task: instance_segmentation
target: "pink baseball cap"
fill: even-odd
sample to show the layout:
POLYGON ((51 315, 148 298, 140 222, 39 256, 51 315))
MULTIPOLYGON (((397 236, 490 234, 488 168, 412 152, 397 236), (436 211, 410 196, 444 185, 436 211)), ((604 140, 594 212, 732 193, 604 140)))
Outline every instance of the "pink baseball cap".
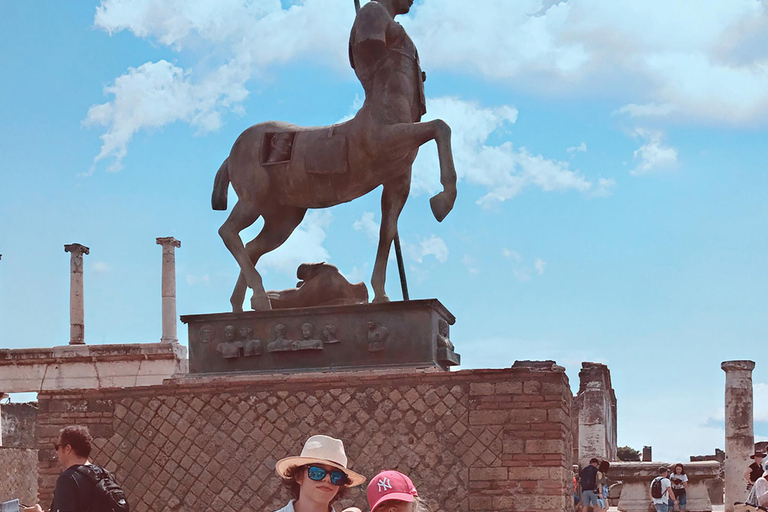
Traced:
POLYGON ((395 470, 387 470, 381 472, 372 479, 367 488, 367 495, 369 506, 372 511, 383 502, 387 500, 397 500, 407 502, 413 502, 418 493, 413 483, 409 477, 395 470))

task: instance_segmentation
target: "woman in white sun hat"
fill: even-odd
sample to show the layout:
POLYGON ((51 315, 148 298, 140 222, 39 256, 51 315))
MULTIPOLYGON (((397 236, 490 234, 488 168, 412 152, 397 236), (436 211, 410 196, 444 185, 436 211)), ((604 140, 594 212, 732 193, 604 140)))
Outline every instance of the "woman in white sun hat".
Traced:
POLYGON ((331 504, 343 496, 345 488, 357 486, 365 482, 365 477, 347 468, 347 459, 342 441, 325 435, 313 435, 306 442, 299 456, 283 458, 276 463, 276 472, 290 489, 294 499, 277 512, 335 512, 331 504))

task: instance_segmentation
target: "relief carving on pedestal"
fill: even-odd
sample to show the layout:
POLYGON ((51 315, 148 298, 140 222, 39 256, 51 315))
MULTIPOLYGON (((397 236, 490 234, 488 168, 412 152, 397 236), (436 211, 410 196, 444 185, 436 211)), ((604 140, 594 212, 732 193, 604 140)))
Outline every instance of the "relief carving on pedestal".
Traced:
POLYGON ((390 334, 388 328, 375 321, 368 321, 368 332, 367 336, 368 340, 368 352, 376 352, 383 351, 385 347, 385 342, 390 334))

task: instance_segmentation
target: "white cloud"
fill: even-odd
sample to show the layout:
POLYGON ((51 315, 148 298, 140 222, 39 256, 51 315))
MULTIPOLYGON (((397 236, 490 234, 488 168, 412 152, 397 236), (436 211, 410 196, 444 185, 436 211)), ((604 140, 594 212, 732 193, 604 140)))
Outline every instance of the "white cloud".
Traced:
POLYGON ((105 158, 113 158, 110 171, 119 171, 122 167, 122 161, 127 153, 127 145, 138 130, 157 128, 176 121, 188 122, 202 133, 220 128, 222 111, 244 100, 248 93, 244 86, 247 75, 233 66, 225 65, 209 75, 201 83, 192 83, 188 73, 164 60, 144 64, 137 68, 129 68, 127 73, 118 77, 112 85, 105 88, 105 93, 114 97, 112 101, 91 107, 84 122, 85 126, 103 126, 107 131, 101 136, 102 144, 101 150, 94 160, 94 164, 105 158))
POLYGON ((698 3, 693 14, 688 3, 653 0, 632 4, 629 16, 626 3, 584 0, 578 2, 522 1, 489 0, 479 9, 468 9, 462 0, 420 3, 413 19, 404 24, 419 43, 422 60, 432 66, 452 71, 459 69, 525 88, 542 95, 574 95, 598 97, 609 91, 626 105, 619 112, 633 116, 670 116, 691 121, 742 123, 768 120, 768 4, 757 0, 740 0, 698 3))
POLYGON ((629 172, 634 175, 639 175, 662 171, 674 168, 677 162, 677 149, 663 145, 663 134, 659 132, 649 131, 638 129, 635 134, 646 142, 634 152, 634 158, 638 163, 634 170, 629 172))
MULTIPOLYGON (((590 195, 603 196, 608 195, 611 187, 597 186, 578 171, 571 170, 568 162, 549 159, 539 154, 534 154, 524 147, 516 148, 508 141, 493 146, 487 142, 492 135, 508 139, 508 129, 517 119, 518 111, 510 106, 487 108, 479 106, 476 102, 466 101, 456 97, 429 98, 427 119, 442 118, 452 127, 452 146, 458 179, 487 188, 487 193, 478 200, 478 204, 489 207, 512 198, 528 187, 535 187, 545 191, 563 191, 574 190, 590 195)), ((421 149, 414 166, 412 188, 416 194, 421 191, 433 193, 439 190, 439 162, 433 145, 427 145, 421 149)))
POLYGON ((612 113, 615 114, 626 114, 632 117, 662 117, 672 113, 675 109, 674 105, 670 104, 657 105, 656 103, 643 104, 645 105, 629 104, 625 105, 612 113))
POLYGON ((377 243, 379 236, 379 224, 375 220, 375 214, 371 212, 364 212, 361 218, 353 223, 353 228, 357 231, 361 231, 367 235, 370 241, 377 243))
POLYGON ((349 282, 354 283, 362 282, 371 277, 370 264, 366 262, 362 267, 354 266, 351 271, 347 272, 340 270, 342 274, 349 282))
POLYGON ((103 261, 95 261, 92 266, 93 271, 98 274, 102 274, 107 273, 111 270, 111 266, 105 262, 103 261))
POLYGON ((462 263, 466 266, 468 271, 471 275, 475 275, 479 274, 480 270, 475 259, 467 255, 462 258, 462 263))
POLYGON ((259 262, 259 268, 272 269, 291 276, 295 276, 298 266, 302 263, 317 263, 330 260, 329 254, 323 245, 326 236, 326 232, 334 217, 329 210, 311 210, 307 214, 301 225, 293 232, 286 242, 275 250, 264 255, 259 262))
MULTIPOLYGON (((442 239, 433 234, 428 238, 424 238, 417 244, 404 244, 403 249, 408 255, 409 259, 421 264, 426 256, 432 256, 438 261, 442 263, 447 261, 449 253, 448 247, 442 239)), ((411 267, 415 270, 417 268, 411 267)))
POLYGON ((573 154, 579 152, 583 152, 583 153, 587 152, 587 148, 586 143, 582 141, 579 146, 576 146, 567 148, 567 152, 571 154, 573 154))
MULTIPOLYGON (((481 8, 468 9, 465 0, 444 0, 419 3, 402 21, 417 44, 426 68, 479 74, 491 80, 526 88, 540 95, 603 97, 608 90, 624 105, 617 112, 635 117, 675 115, 679 119, 748 124, 768 120, 768 6, 757 0, 697 3, 693 24, 689 4, 652 0, 632 5, 632 15, 628 17, 625 3, 585 0, 579 2, 486 0, 481 8)), ((184 56, 187 68, 161 60, 131 68, 104 90, 111 100, 91 108, 84 123, 105 128, 96 162, 110 157, 110 170, 120 170, 131 138, 137 132, 180 121, 193 125, 200 133, 218 128, 225 113, 241 111, 248 81, 261 79, 270 66, 302 58, 347 71, 347 37, 355 13, 347 0, 306 0, 284 7, 278 0, 243 2, 236 0, 102 0, 94 18, 94 26, 111 34, 126 31, 184 56)), ((541 173, 555 173, 572 188, 579 188, 578 174, 524 152, 503 146, 482 153, 485 160, 511 159, 518 151, 519 170, 544 167, 541 173)), ((501 183, 501 193, 487 196, 489 201, 508 199, 530 180, 520 178, 501 183)), ((430 104, 430 110, 439 110, 439 105, 430 104)))
POLYGON ((206 274, 201 276, 189 275, 186 276, 186 280, 188 285, 193 286, 200 284, 204 284, 206 285, 210 284, 210 278, 208 274, 206 274))
POLYGON ((502 248, 502 256, 508 260, 510 265, 511 274, 518 282, 528 282, 532 280, 534 271, 539 276, 543 274, 547 263, 540 258, 536 258, 532 266, 526 262, 525 258, 517 251, 506 248, 502 248))

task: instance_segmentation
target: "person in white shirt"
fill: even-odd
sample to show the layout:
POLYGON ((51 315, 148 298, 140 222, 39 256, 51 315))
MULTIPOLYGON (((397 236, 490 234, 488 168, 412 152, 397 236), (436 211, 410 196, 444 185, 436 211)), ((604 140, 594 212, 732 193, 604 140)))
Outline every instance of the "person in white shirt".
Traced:
POLYGON ((670 478, 674 494, 674 498, 670 497, 668 504, 670 511, 674 510, 685 511, 686 509, 687 498, 686 487, 689 479, 685 473, 684 467, 681 463, 677 463, 674 467, 673 472, 670 478))
POLYGON ((755 482, 753 491, 757 500, 757 505, 764 507, 768 507, 768 470, 763 473, 763 475, 755 482))
POLYGON ((649 493, 657 512, 668 512, 669 510, 668 501, 675 499, 674 491, 672 489, 671 482, 668 477, 669 471, 666 467, 660 467, 659 469, 658 476, 652 481, 649 489, 649 493), (660 497, 654 497, 652 491, 654 484, 658 480, 660 481, 661 491, 660 497))
POLYGON ((331 505, 342 496, 346 488, 357 486, 365 482, 365 477, 349 469, 342 441, 325 435, 314 435, 307 440, 302 450, 301 455, 283 458, 276 463, 276 472, 290 489, 294 499, 281 509, 274 512, 336 512, 331 505))

